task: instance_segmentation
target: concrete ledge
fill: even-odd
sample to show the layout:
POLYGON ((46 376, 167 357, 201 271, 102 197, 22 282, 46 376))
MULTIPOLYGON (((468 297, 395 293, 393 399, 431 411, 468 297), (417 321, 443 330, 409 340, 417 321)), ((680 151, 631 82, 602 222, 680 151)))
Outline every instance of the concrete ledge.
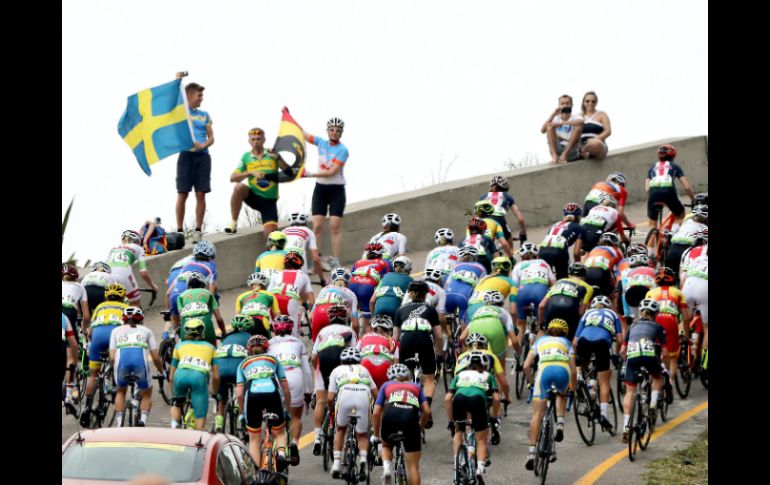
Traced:
MULTIPOLYGON (((512 195, 523 214, 528 226, 538 226, 552 223, 561 217, 561 209, 566 202, 573 201, 581 204, 593 183, 604 179, 611 171, 621 171, 628 177, 629 202, 645 200, 644 183, 649 166, 657 159, 655 150, 661 143, 671 143, 677 147, 678 155, 676 161, 684 170, 685 176, 696 193, 708 187, 708 137, 701 136, 661 140, 611 151, 604 161, 584 160, 559 166, 545 165, 481 175, 412 191, 347 205, 344 221, 344 244, 342 260, 347 263, 359 258, 364 245, 372 235, 381 230, 380 219, 385 213, 396 212, 402 217, 402 231, 408 238, 408 250, 415 251, 428 249, 434 246, 433 235, 437 228, 450 227, 459 238, 463 234, 473 206, 481 194, 488 192, 488 183, 493 175, 502 175, 508 178, 512 195)), ((245 285, 246 277, 252 272, 257 255, 264 250, 264 235, 259 227, 239 229, 237 235, 215 234, 205 236, 216 244, 220 289, 228 289, 245 285)), ((149 258, 148 269, 156 282, 165 292, 164 281, 173 263, 191 252, 192 243, 188 241, 185 249, 149 258)), ((510 213, 507 217, 513 234, 518 234, 518 225, 510 213)), ((327 234, 321 247, 322 254, 330 254, 327 234)), ((149 297, 144 295, 143 305, 149 303, 149 297)), ((159 297, 157 304, 163 305, 163 300, 159 297)))

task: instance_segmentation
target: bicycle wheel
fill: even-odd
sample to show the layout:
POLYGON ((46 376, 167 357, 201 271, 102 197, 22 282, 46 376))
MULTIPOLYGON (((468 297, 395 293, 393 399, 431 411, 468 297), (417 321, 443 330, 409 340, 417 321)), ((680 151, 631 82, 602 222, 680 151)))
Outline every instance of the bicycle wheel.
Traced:
POLYGON ((450 348, 448 352, 446 361, 444 363, 444 368, 442 372, 444 387, 446 392, 447 392, 452 381, 454 376, 455 359, 453 349, 450 348))
POLYGON ((625 395, 626 391, 626 386, 622 375, 619 368, 616 373, 616 384, 618 399, 619 402, 622 402, 622 400, 625 395))
POLYGON ((654 429, 654 424, 649 416, 649 400, 647 400, 645 405, 642 405, 639 401, 639 409, 637 409, 637 420, 639 423, 639 433, 638 435, 639 445, 642 450, 646 450, 648 445, 649 445, 650 439, 654 429))
POLYGON ((639 438, 638 440, 639 431, 637 427, 639 423, 636 423, 637 416, 639 413, 637 408, 640 407, 639 400, 639 396, 637 395, 631 410, 629 421, 628 434, 628 452, 629 460, 633 462, 637 451, 639 447, 639 438))
POLYGON ((658 407, 660 416, 663 422, 668 422, 667 416, 668 410, 669 405, 667 401, 666 396, 668 392, 664 388, 664 392, 662 392, 658 402, 658 407))
POLYGON ((621 404, 616 404, 614 396, 614 393, 610 387, 610 396, 608 406, 608 413, 607 417, 609 421, 612 425, 612 428, 607 431, 612 437, 616 436, 618 427, 618 408, 621 404))
POLYGON ((550 461, 551 452, 554 442, 553 443, 552 424, 552 419, 548 419, 545 427, 546 429, 546 433, 544 437, 544 444, 546 452, 544 456, 541 459, 539 464, 540 468, 539 472, 540 480, 541 485, 545 484, 548 469, 550 461))
MULTIPOLYGON (((165 339, 160 343, 159 352, 162 363, 162 368, 166 376, 170 375, 171 366, 173 351, 175 344, 173 339, 165 339)), ((169 380, 168 379, 159 380, 159 392, 168 406, 172 405, 173 389, 169 380)))
POLYGON ((520 354, 517 360, 515 375, 515 384, 516 398, 520 400, 522 397, 526 382, 526 377, 524 373, 523 366, 524 361, 529 351, 529 340, 525 334, 524 342, 522 345, 520 354))
POLYGON ((590 446, 594 443, 596 428, 593 416, 595 403, 590 396, 585 383, 581 382, 577 386, 573 408, 575 419, 580 436, 586 445, 590 446))
POLYGON ((689 348, 688 344, 683 342, 680 346, 679 356, 677 362, 678 371, 675 377, 675 385, 677 392, 681 399, 686 399, 689 394, 691 386, 692 374, 688 360, 689 348))
POLYGON ((322 455, 323 467, 324 471, 329 471, 330 465, 333 460, 333 452, 332 443, 330 439, 329 424, 330 419, 328 411, 322 427, 323 432, 322 441, 322 455))
MULTIPOLYGON (((403 450, 398 453, 394 475, 395 481, 394 480, 395 485, 408 485, 408 477, 405 466, 403 450)), ((399 445, 400 447, 404 445, 399 445)))
POLYGON ((467 481, 467 473, 469 459, 466 444, 461 444, 458 448, 457 452, 455 456, 455 460, 454 483, 457 485, 465 485, 467 481))

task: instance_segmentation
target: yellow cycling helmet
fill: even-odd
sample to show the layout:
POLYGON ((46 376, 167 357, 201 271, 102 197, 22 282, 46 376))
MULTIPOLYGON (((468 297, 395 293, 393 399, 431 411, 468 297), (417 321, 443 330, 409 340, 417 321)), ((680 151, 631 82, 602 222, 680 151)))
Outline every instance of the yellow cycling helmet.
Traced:
POLYGON ((184 326, 186 338, 199 338, 203 336, 205 331, 205 324, 202 319, 197 318, 193 318, 185 322, 184 326))
POLYGON ((105 288, 105 292, 104 294, 107 299, 112 296, 116 296, 121 298, 125 298, 127 291, 124 285, 120 283, 111 283, 105 288))
POLYGON ((548 330, 556 329, 561 331, 565 335, 569 333, 569 328, 568 323, 564 320, 559 318, 555 318, 550 321, 548 325, 548 330))

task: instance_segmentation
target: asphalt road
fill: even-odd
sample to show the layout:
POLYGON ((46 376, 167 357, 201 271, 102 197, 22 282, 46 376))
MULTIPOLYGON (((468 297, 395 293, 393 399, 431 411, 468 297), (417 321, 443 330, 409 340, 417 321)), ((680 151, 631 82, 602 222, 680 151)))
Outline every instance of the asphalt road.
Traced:
MULTIPOLYGON (((627 448, 618 438, 598 431, 594 446, 588 447, 581 441, 572 412, 567 414, 564 441, 557 444, 558 460, 549 467, 547 482, 553 484, 572 484, 584 477, 583 483, 614 484, 619 483, 642 484, 641 474, 648 463, 660 457, 665 456, 693 441, 708 424, 707 392, 698 381, 693 383, 690 395, 685 401, 677 397, 669 409, 669 422, 706 402, 706 408, 667 432, 659 422, 659 431, 647 450, 638 452, 636 461, 631 463, 625 455, 599 477, 595 468, 627 448)), ((505 485, 539 483, 539 479, 524 468, 528 443, 528 429, 532 409, 523 401, 513 401, 508 409, 508 416, 503 418, 501 427, 502 443, 491 450, 492 465, 486 470, 485 483, 505 485)), ((451 444, 446 426, 447 422, 443 407, 444 388, 442 383, 437 386, 433 405, 434 427, 427 431, 420 466, 424 484, 446 484, 452 481, 452 463, 451 444)), ((312 456, 311 446, 306 446, 300 450, 301 465, 290 469, 290 483, 303 484, 336 483, 322 468, 321 457, 312 456)), ((155 389, 153 396, 153 407, 150 417, 150 426, 169 427, 169 408, 155 389)), ((221 299, 223 316, 227 322, 233 316, 235 299, 246 287, 223 292, 221 299)), ((146 324, 159 339, 162 329, 162 319, 157 310, 146 315, 146 324)), ((66 416, 62 407, 62 443, 76 431, 76 421, 70 416, 66 416)), ((630 220, 637 223, 646 219, 644 202, 626 207, 630 220)), ((415 271, 422 271, 427 251, 408 253, 413 262, 415 271)), ((529 228, 529 240, 536 242, 542 240, 546 227, 529 228)), ((312 414, 303 415, 303 436, 313 431, 312 414)), ((375 468, 372 479, 373 483, 379 483, 382 468, 375 468)), ((640 224, 634 240, 643 239, 645 227, 640 224)), ((208 427, 212 423, 213 400, 210 400, 208 427)), ((622 425, 622 411, 618 412, 618 420, 622 425)), ((319 286, 313 285, 317 294, 319 286)))

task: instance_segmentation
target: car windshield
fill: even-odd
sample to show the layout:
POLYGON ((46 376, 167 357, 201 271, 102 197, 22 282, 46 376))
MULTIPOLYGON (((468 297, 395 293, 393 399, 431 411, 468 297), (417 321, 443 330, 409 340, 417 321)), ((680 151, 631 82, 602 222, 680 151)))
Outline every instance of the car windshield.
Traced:
POLYGON ((186 446, 151 443, 125 442, 89 442, 69 446, 62 456, 62 478, 112 480, 128 481, 140 474, 154 473, 162 475, 173 482, 188 482, 201 480, 205 451, 201 449, 186 446))

